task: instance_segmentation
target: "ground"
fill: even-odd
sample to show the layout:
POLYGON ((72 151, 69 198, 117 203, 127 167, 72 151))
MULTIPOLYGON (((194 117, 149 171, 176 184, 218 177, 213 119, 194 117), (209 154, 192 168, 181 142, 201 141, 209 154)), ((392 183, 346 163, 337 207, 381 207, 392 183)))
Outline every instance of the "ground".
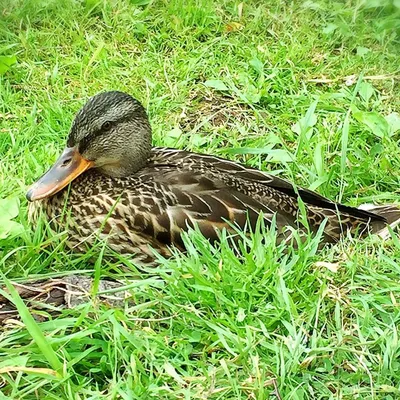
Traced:
POLYGON ((34 231, 27 221, 26 187, 48 168, 61 151, 74 114, 91 94, 115 88, 131 93, 147 107, 154 132, 154 143, 227 157, 273 173, 348 205, 399 201, 399 165, 400 98, 399 93, 400 5, 398 0, 227 1, 195 0, 86 0, 0 0, 0 10, 0 248, 1 283, 8 280, 24 282, 29 278, 61 278, 72 273, 120 280, 130 285, 131 300, 119 308, 94 301, 52 315, 47 322, 36 322, 25 315, 22 321, 9 320, 0 333, 0 399, 360 399, 400 399, 399 323, 400 317, 400 242, 395 233, 386 243, 373 236, 362 241, 347 239, 329 249, 317 251, 318 238, 312 237, 298 249, 285 249, 273 243, 274 232, 259 227, 238 258, 225 241, 213 247, 196 232, 186 238, 188 255, 178 254, 148 275, 124 259, 107 261, 98 247, 84 256, 67 252, 60 237, 47 236, 44 224, 34 231), (261 235, 271 239, 261 244, 261 235))

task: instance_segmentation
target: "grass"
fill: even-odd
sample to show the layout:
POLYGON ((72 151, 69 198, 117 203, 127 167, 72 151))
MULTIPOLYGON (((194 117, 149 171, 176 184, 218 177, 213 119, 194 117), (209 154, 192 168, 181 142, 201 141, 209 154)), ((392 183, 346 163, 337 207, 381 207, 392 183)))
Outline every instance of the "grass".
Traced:
MULTIPOLYGON (((138 272, 127 258, 114 262, 103 259, 98 247, 81 256, 64 250, 62 238, 46 236, 45 225, 33 231, 27 221, 26 187, 50 166, 62 147, 74 114, 90 95, 106 89, 120 89, 137 96, 147 107, 154 130, 154 143, 224 156, 280 175, 333 199, 351 204, 398 201, 400 177, 399 135, 400 125, 399 67, 400 13, 398 1, 349 0, 275 1, 145 0, 83 1, 0 0, 0 199, 0 258, 3 282, 60 276, 77 272, 130 282, 138 272), (100 256, 95 266, 88 259, 100 256)), ((0 399, 269 399, 399 399, 400 243, 396 236, 386 244, 372 237, 362 241, 346 240, 332 248, 317 252, 318 238, 312 237, 297 249, 286 250, 273 244, 274 231, 259 227, 237 257, 226 238, 215 248, 194 231, 186 237, 187 255, 178 254, 136 283, 124 308, 114 308, 92 301, 36 324, 13 294, 24 321, 10 321, 0 333, 0 399)))

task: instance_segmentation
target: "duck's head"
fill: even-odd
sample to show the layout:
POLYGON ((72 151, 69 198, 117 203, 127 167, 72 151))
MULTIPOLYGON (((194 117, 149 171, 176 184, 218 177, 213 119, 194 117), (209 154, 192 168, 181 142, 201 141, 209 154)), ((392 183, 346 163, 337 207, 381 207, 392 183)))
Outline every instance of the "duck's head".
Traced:
POLYGON ((142 105, 135 99, 126 93, 115 91, 98 94, 90 99, 78 113, 73 121, 67 142, 67 146, 50 170, 29 188, 26 196, 29 201, 33 201, 49 197, 61 190, 73 180, 90 168, 97 168, 104 174, 115 177, 128 176, 136 172, 146 164, 151 150, 151 130, 146 113, 142 105))

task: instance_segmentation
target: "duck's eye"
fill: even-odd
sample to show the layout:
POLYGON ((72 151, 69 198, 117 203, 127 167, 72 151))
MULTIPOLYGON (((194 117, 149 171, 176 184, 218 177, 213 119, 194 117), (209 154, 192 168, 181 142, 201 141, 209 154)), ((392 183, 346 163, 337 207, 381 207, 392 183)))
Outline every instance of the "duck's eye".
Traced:
POLYGON ((103 131, 107 131, 111 129, 112 125, 113 124, 109 121, 107 121, 103 123, 102 128, 103 131))

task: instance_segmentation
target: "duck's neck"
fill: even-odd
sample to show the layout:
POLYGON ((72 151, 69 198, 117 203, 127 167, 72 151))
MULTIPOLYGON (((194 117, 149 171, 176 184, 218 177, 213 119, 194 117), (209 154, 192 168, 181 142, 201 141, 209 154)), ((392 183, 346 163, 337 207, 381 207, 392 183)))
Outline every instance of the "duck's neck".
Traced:
POLYGON ((112 177, 119 178, 131 176, 146 166, 150 153, 148 155, 139 157, 136 159, 131 159, 129 163, 127 159, 125 159, 122 161, 117 161, 113 163, 109 163, 102 166, 96 168, 101 174, 106 175, 112 177))

